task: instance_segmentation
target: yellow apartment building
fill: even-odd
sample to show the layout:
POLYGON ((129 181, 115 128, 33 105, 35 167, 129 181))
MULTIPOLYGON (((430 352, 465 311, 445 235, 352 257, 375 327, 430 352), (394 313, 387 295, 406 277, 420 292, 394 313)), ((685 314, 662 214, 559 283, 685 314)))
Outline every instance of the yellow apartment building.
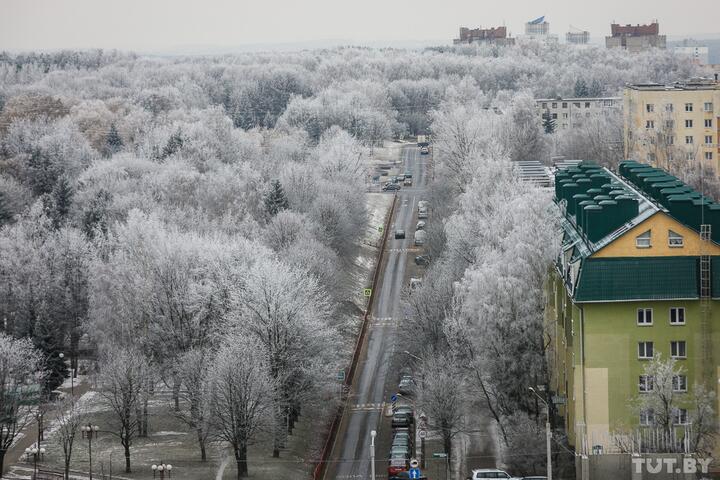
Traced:
POLYGON ((674 172, 679 164, 690 162, 703 162, 703 166, 710 166, 720 175, 720 151, 718 138, 720 134, 720 83, 716 80, 698 79, 666 85, 656 84, 637 84, 629 85, 624 89, 623 101, 625 157, 674 172))

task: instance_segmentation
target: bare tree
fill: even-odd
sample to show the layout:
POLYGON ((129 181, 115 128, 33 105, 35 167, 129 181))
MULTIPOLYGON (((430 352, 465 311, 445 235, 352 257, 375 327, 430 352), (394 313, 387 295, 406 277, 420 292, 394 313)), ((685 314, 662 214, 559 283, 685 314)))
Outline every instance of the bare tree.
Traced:
POLYGON ((130 449, 133 441, 140 433, 142 418, 137 412, 142 408, 144 391, 147 385, 149 374, 148 366, 143 355, 139 352, 126 348, 110 348, 105 351, 101 360, 101 369, 99 377, 99 392, 103 399, 114 415, 115 427, 111 432, 119 438, 125 454, 125 471, 130 474, 131 468, 130 449))
POLYGON ((83 419, 80 408, 75 402, 70 399, 66 399, 57 403, 54 407, 55 416, 55 420, 57 427, 56 434, 53 438, 62 451, 64 463, 64 475, 66 480, 69 480, 71 460, 75 438, 83 419))
POLYGON ((209 417, 209 393, 206 388, 206 380, 210 370, 212 358, 207 350, 199 349, 192 349, 179 357, 176 371, 182 387, 180 391, 180 410, 175 413, 177 417, 195 431, 202 461, 207 461, 206 446, 209 433, 208 425, 209 417))
POLYGON ((273 400, 276 395, 277 383, 269 374, 270 370, 263 346, 247 337, 234 336, 229 338, 219 350, 212 365, 210 377, 207 382, 207 388, 209 393, 211 418, 213 435, 219 440, 226 441, 232 446, 237 466, 237 478, 246 477, 248 473, 247 456, 247 449, 256 439, 259 433, 271 427, 273 423, 273 400))
POLYGON ((16 339, 0 332, 0 410, 1 414, 0 419, 0 472, 3 472, 4 457, 18 436, 33 420, 34 404, 40 400, 43 379, 42 362, 42 356, 29 339, 16 339))

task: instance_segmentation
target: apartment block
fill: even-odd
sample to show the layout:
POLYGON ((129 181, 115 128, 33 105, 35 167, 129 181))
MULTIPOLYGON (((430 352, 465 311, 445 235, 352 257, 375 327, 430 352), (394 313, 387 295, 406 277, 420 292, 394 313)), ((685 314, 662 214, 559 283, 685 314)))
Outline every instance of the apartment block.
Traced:
MULTIPOLYGON (((549 339, 548 360, 551 376, 551 395, 571 444, 578 454, 618 453, 620 444, 636 452, 653 451, 662 437, 681 452, 691 449, 693 403, 692 388, 699 383, 719 394, 720 352, 720 269, 720 206, 664 171, 633 161, 624 161, 616 174, 587 161, 559 169, 554 178, 555 200, 562 213, 562 249, 547 286, 546 331, 549 339), (674 402, 671 432, 663 429, 652 411, 637 411, 633 402, 653 388, 652 379, 645 376, 645 366, 659 353, 662 359, 674 358, 683 371, 673 379, 674 402)), ((714 401, 715 416, 720 409, 719 396, 714 401)))
POLYGON ((563 129, 579 127, 586 121, 594 116, 603 115, 607 116, 618 114, 619 110, 622 106, 622 99, 619 97, 605 97, 601 98, 570 98, 536 99, 537 114, 540 122, 549 115, 551 119, 555 121, 555 129, 563 129))
POLYGON ((470 29, 466 27, 460 27, 459 38, 453 40, 454 45, 463 44, 483 44, 506 45, 515 45, 515 39, 508 36, 506 26, 502 26, 498 27, 484 29, 482 28, 470 29))
POLYGON ((648 25, 628 25, 611 24, 611 35, 606 37, 606 48, 620 48, 635 53, 652 48, 666 49, 666 37, 659 34, 659 23, 655 22, 648 25))
POLYGON ((720 149, 717 144, 720 133, 720 82, 716 79, 694 79, 684 82, 679 82, 668 85, 654 84, 639 84, 629 85, 625 88, 623 98, 625 157, 637 160, 671 170, 681 162, 702 162, 720 174, 720 149))

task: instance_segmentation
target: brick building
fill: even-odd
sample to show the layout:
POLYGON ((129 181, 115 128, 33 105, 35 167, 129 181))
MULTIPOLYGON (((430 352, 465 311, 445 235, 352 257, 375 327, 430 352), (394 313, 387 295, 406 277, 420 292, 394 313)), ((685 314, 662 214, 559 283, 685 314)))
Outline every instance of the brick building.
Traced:
POLYGON ((621 48, 633 53, 638 52, 652 48, 666 49, 666 37, 659 34, 659 22, 654 22, 648 25, 628 25, 611 24, 611 36, 606 36, 606 48, 621 48))
POLYGON ((483 43, 487 44, 508 45, 514 45, 516 39, 508 37, 507 33, 507 29, 504 25, 500 27, 489 28, 485 29, 481 28, 470 29, 466 27, 460 27, 459 38, 453 40, 454 45, 462 44, 483 43))

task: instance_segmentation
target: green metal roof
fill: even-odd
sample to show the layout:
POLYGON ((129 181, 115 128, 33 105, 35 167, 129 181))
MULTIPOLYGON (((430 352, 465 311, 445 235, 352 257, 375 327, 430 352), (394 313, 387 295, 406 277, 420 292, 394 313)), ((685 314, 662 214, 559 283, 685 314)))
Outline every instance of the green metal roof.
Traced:
MULTIPOLYGON (((698 287, 698 257, 621 257, 619 258, 587 258, 583 261, 574 295, 576 302, 594 302, 648 300, 690 299, 699 298, 698 287)), ((713 274, 713 291, 717 293, 716 284, 720 287, 720 276, 713 274)), ((713 268, 713 273, 718 270, 713 268)))

